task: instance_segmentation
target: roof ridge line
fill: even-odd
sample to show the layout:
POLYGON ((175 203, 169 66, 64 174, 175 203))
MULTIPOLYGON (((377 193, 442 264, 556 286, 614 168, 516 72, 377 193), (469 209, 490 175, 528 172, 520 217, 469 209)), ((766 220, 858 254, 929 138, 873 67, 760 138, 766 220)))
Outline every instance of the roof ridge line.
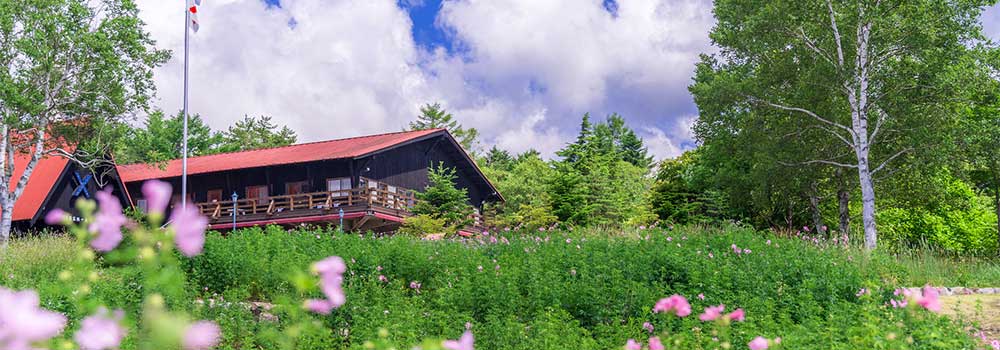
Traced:
MULTIPOLYGON (((326 140, 299 143, 288 145, 237 151, 224 152, 190 157, 187 159, 200 158, 214 156, 231 155, 250 152, 254 152, 279 149, 307 145, 316 144, 339 141, 367 138, 390 135, 394 135, 406 133, 427 132, 434 132, 447 129, 443 128, 431 128, 433 129, 411 130, 405 130, 401 131, 377 134, 373 134, 326 140)), ((138 166, 142 165, 147 166, 156 166, 152 163, 142 163, 122 164, 117 167, 123 167, 138 166)), ((181 158, 174 159, 165 160, 167 163, 181 160, 181 158)))

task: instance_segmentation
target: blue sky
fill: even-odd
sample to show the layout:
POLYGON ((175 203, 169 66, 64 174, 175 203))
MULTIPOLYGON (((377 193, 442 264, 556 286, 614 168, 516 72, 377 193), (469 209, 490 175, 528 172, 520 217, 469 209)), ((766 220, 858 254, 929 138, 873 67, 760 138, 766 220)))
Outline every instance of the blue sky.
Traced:
MULTIPOLYGON (((420 105, 440 101, 463 125, 480 129, 483 149, 495 144, 515 152, 536 149, 548 156, 575 138, 581 115, 589 112, 595 120, 617 111, 641 135, 656 158, 673 157, 696 145, 691 129, 698 112, 687 89, 699 54, 714 52, 707 35, 714 23, 711 0, 216 0, 202 2, 201 31, 192 38, 191 85, 191 110, 200 113, 213 128, 224 128, 245 114, 270 116, 296 130, 302 142, 401 130, 418 113, 420 105)), ((159 46, 181 53, 183 38, 175 23, 183 20, 168 0, 137 0, 142 15, 159 46)), ((182 66, 178 54, 154 73, 159 91, 156 106, 165 110, 179 110, 182 66)), ((988 36, 1000 37, 1000 13, 995 6, 982 19, 988 36)))

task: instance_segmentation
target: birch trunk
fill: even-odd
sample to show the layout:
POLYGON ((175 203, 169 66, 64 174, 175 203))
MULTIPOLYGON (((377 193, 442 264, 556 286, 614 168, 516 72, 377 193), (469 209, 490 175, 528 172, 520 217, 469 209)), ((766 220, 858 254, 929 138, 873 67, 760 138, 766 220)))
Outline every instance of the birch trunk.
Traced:
POLYGON ((823 224, 822 215, 819 205, 820 203, 820 199, 818 193, 817 184, 814 182, 810 184, 810 192, 809 197, 810 209, 812 214, 813 226, 816 232, 820 234, 826 234, 826 230, 823 229, 825 225, 823 224))

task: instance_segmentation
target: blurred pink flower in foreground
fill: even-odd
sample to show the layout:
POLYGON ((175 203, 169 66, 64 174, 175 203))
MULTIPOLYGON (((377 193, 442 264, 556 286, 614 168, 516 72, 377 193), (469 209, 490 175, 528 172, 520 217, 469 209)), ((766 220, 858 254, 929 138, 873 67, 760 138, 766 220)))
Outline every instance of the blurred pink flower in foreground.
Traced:
POLYGON ((718 319, 722 314, 726 306, 719 304, 721 305, 716 306, 712 306, 705 308, 705 312, 699 316, 700 321, 712 321, 718 319))
POLYGON ((663 350, 665 349, 660 340, 658 337, 652 337, 650 338, 649 339, 649 350, 663 350))
POLYGON ((221 334, 220 327, 212 321, 199 321, 189 326, 185 331, 183 342, 184 349, 189 350, 206 350, 214 348, 219 342, 221 334))
POLYGON ((474 350, 474 337, 470 330, 466 330, 461 337, 457 340, 446 340, 442 342, 442 346, 446 349, 453 350, 474 350))
POLYGON ((172 191, 171 185, 165 182, 158 180, 150 180, 143 183, 141 190, 144 198, 147 202, 147 207, 146 209, 148 214, 163 214, 168 206, 172 191))
POLYGON ((95 314, 87 317, 82 320, 80 324, 80 328, 74 336, 74 339, 82 350, 97 350, 114 349, 118 348, 126 334, 126 330, 119 324, 124 316, 123 310, 116 310, 113 315, 109 315, 106 309, 102 308, 95 314))
POLYGON ((207 227, 208 221, 207 217, 202 216, 196 207, 192 205, 184 207, 176 207, 171 214, 170 220, 170 228, 174 231, 176 244, 181 253, 188 257, 199 255, 202 251, 205 241, 205 231, 207 227))
POLYGON ((682 296, 675 294, 669 297, 661 299, 654 305, 653 312, 656 313, 665 312, 669 314, 672 310, 677 316, 682 317, 688 316, 691 312, 691 307, 687 300, 682 296))
POLYGON ((112 195, 109 191, 105 190, 97 192, 96 197, 98 201, 99 209, 95 215, 94 220, 89 227, 89 231, 98 235, 89 243, 94 250, 101 252, 107 252, 113 250, 123 239, 121 228, 127 221, 122 212, 122 208, 118 198, 112 195))
POLYGON ((741 322, 745 320, 745 313, 743 309, 739 308, 734 311, 725 316, 731 320, 741 322))
POLYGON ((916 300, 917 304, 932 312, 940 312, 942 308, 937 289, 932 287, 928 286, 923 287, 923 295, 916 300))
POLYGON ((625 346, 624 347, 625 350, 641 350, 642 348, 641 344, 636 341, 633 339, 628 339, 625 346))
POLYGON ((337 256, 331 256, 313 264, 312 269, 320 276, 320 287, 331 306, 335 308, 342 306, 347 301, 341 286, 343 278, 342 276, 346 269, 346 265, 343 259, 337 256))
POLYGON ((49 339, 59 334, 65 326, 66 318, 61 314, 40 308, 38 294, 33 290, 21 291, 17 292, 0 287, 0 349, 31 349, 32 343, 49 339))
POLYGON ((308 310, 315 313, 322 314, 326 315, 330 313, 334 307, 332 303, 326 300, 320 299, 309 299, 304 302, 304 307, 308 310))
POLYGON ((63 210, 58 208, 56 208, 49 211, 46 215, 44 219, 45 223, 49 225, 63 225, 70 215, 63 210))
POLYGON ((763 350, 768 349, 769 345, 767 339, 760 336, 756 337, 750 341, 748 345, 751 350, 763 350))

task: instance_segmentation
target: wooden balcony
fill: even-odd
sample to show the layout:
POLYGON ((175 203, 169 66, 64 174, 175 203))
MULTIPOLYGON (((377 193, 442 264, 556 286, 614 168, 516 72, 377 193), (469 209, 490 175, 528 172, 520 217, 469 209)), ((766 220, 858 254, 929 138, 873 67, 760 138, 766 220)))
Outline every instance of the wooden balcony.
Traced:
POLYGON ((290 224, 308 222, 338 222, 342 210, 344 214, 345 224, 352 223, 351 229, 359 229, 373 217, 386 221, 401 222, 404 218, 412 215, 411 210, 416 202, 414 191, 369 180, 364 182, 366 186, 345 190, 327 191, 273 196, 263 199, 248 198, 206 203, 195 203, 201 213, 208 217, 211 228, 222 229, 232 227, 235 213, 235 221, 238 227, 272 223, 277 224, 290 224))

